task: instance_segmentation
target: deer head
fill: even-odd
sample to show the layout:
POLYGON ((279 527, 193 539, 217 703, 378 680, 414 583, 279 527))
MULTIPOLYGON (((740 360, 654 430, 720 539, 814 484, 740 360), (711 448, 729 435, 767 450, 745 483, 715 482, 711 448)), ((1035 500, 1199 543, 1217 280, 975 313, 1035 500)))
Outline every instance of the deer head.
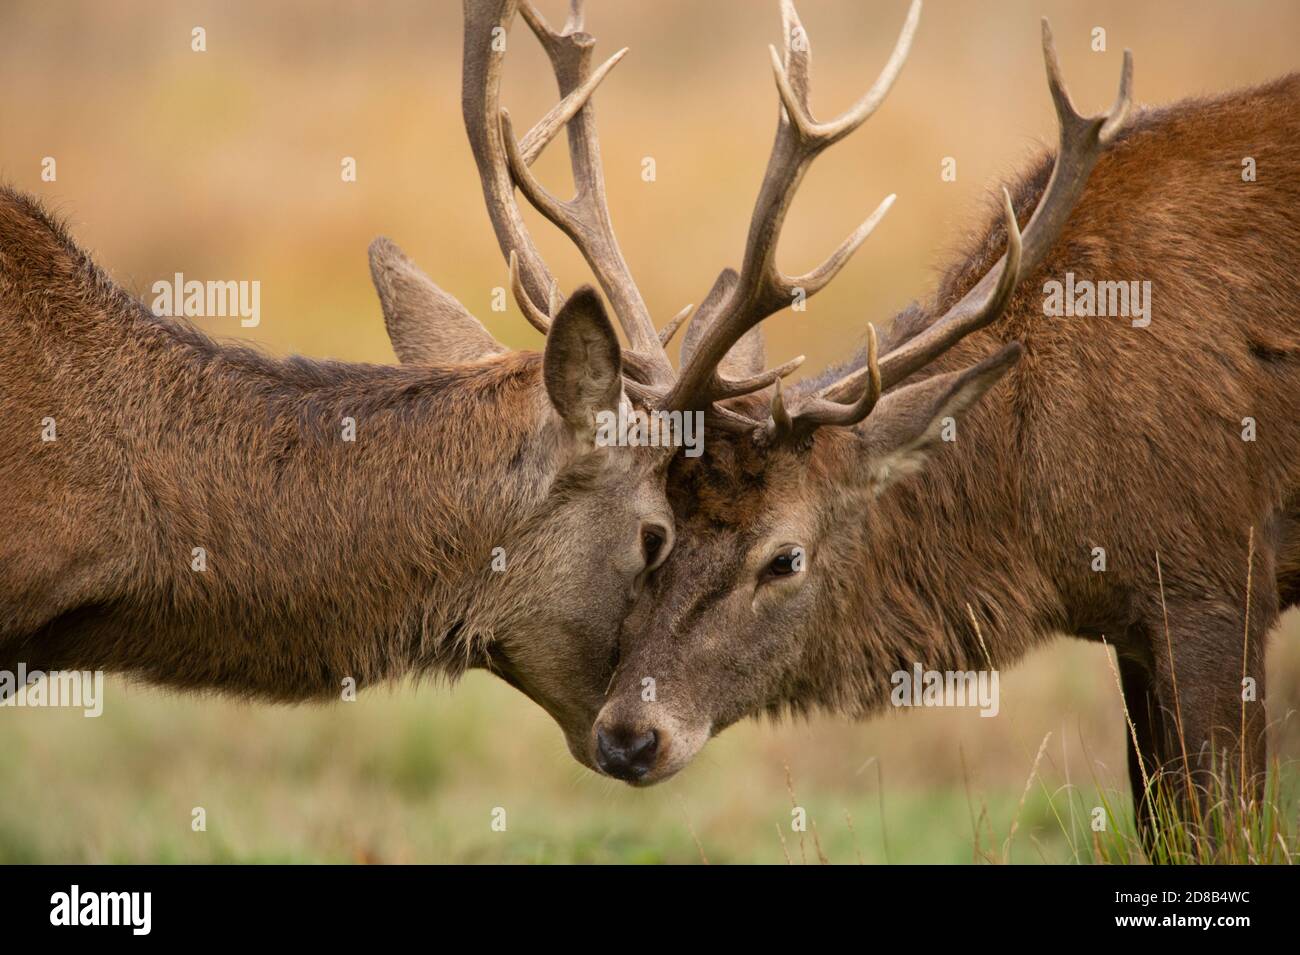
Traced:
POLYGON ((919 18, 920 1, 913 2, 895 49, 875 84, 847 113, 831 121, 817 121, 809 108, 809 44, 790 0, 783 0, 785 57, 771 51, 781 110, 778 131, 751 221, 741 271, 724 270, 687 330, 680 375, 657 400, 666 408, 709 408, 715 421, 702 459, 677 461, 670 476, 670 495, 677 518, 677 545, 632 609, 624 628, 618 672, 589 739, 585 762, 634 785, 657 782, 683 767, 714 733, 750 714, 822 707, 859 708, 862 682, 892 671, 843 636, 880 610, 863 578, 876 560, 875 512, 895 490, 939 455, 943 428, 962 419, 1022 356, 1018 342, 968 339, 1003 313, 1020 277, 1032 272, 1058 237, 1104 147, 1116 137, 1129 108, 1131 57, 1126 53, 1119 97, 1108 114, 1086 118, 1075 112, 1061 80, 1050 31, 1043 21, 1043 50, 1060 128, 1059 151, 1050 181, 1022 236, 1010 195, 1005 192, 1005 254, 944 312, 901 323, 904 333, 881 346, 869 324, 864 352, 839 379, 784 395, 779 379, 794 363, 764 374, 755 369, 759 323, 790 303, 797 289, 813 295, 835 275, 889 207, 891 196, 819 268, 797 278, 784 275, 775 264, 775 249, 786 212, 811 160, 861 125, 882 102, 905 60, 919 18))
MULTIPOLYGON (((595 442, 595 416, 634 401, 647 406, 665 394, 674 377, 664 347, 692 310, 688 306, 658 332, 619 248, 608 213, 591 95, 626 49, 592 69, 593 38, 583 30, 583 3, 575 2, 563 29, 552 29, 527 0, 465 1, 463 115, 490 217, 509 270, 510 287, 526 319, 546 337, 541 373, 553 420, 555 452, 564 458, 546 501, 531 521, 522 555, 512 555, 510 572, 527 584, 526 592, 497 591, 484 598, 515 605, 481 663, 538 702, 561 724, 576 755, 585 759, 588 732, 612 674, 618 629, 635 593, 673 548, 673 524, 664 489, 672 449, 601 447, 595 442), (561 100, 520 140, 498 100, 508 33, 519 12, 552 61, 561 100), (529 235, 516 200, 516 189, 572 240, 587 261, 625 335, 628 347, 621 347, 596 290, 586 286, 565 298, 529 235), (568 202, 556 198, 534 178, 528 167, 566 126, 576 193, 568 202)), ((370 248, 371 270, 393 347, 403 363, 447 365, 509 361, 513 357, 460 302, 437 286, 389 240, 380 238, 370 248)), ((764 380, 735 394, 762 387, 764 380)))

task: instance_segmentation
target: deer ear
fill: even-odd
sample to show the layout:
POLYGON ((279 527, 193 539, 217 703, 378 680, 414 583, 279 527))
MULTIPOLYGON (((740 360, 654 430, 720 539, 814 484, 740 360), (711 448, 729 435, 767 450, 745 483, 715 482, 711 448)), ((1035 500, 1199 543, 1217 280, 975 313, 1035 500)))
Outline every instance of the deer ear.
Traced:
POLYGON ((867 480, 877 493, 894 481, 921 470, 930 454, 946 440, 956 440, 956 422, 1021 358, 1022 346, 1014 341, 978 364, 958 372, 941 375, 888 393, 879 402, 858 431, 868 463, 867 480))
POLYGON ((594 433, 596 412, 617 409, 622 395, 621 352, 617 337, 598 294, 591 286, 582 286, 570 296, 552 322, 546 341, 543 364, 543 375, 547 392, 557 413, 576 430, 594 433))
POLYGON ((386 326, 395 352, 402 363, 431 364, 460 364, 472 362, 506 350, 461 303, 438 287, 389 239, 381 237, 372 242, 369 251, 371 276, 379 296, 386 326))
POLYGON ((763 330, 761 324, 747 331, 731 348, 719 364, 719 372, 730 378, 742 378, 760 374, 766 369, 766 354, 763 330))

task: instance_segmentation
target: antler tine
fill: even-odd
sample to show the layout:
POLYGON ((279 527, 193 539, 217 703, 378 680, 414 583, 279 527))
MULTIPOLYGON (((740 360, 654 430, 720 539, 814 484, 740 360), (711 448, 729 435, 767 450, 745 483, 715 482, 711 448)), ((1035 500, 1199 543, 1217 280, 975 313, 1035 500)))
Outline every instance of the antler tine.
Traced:
POLYGON ((585 19, 585 0, 570 0, 570 9, 564 30, 563 32, 572 34, 583 31, 585 19))
POLYGON ((775 140, 752 216, 740 275, 733 288, 710 310, 701 308, 695 319, 705 330, 666 400, 670 407, 686 409, 705 407, 735 389, 718 374, 719 363, 742 336, 765 318, 789 304, 800 290, 806 297, 826 287, 891 207, 894 196, 887 197, 823 264, 804 275, 792 278, 780 272, 774 258, 783 222, 805 172, 816 155, 860 126, 883 101, 908 55, 920 13, 921 0, 914 0, 889 60, 871 89, 846 113, 826 124, 815 121, 809 107, 810 67, 811 54, 808 39, 791 0, 782 0, 785 60, 772 48, 773 68, 782 107, 775 140))
POLYGON ((462 94, 463 115, 467 134, 479 173, 488 214, 503 255, 508 258, 513 251, 518 257, 517 270, 520 282, 532 301, 545 301, 555 283, 530 236, 517 203, 499 123, 499 97, 505 40, 518 8, 518 0, 465 0, 462 94))
POLYGON ((690 316, 694 309, 694 304, 688 304, 675 315, 659 332, 660 345, 666 348, 681 327, 690 316))
MULTIPOLYGON (((1042 44, 1049 86, 1059 121, 1059 150, 1048 185, 1021 238, 1009 197, 1004 190, 1009 248, 1001 260, 948 311, 923 332, 886 355, 880 364, 883 387, 888 389, 928 364, 963 338, 992 322, 1003 311, 1020 277, 1033 273, 1060 236, 1100 156, 1119 134, 1130 111, 1133 63, 1131 51, 1125 49, 1119 90, 1115 102, 1106 113, 1086 118, 1076 112, 1063 83, 1048 20, 1042 19, 1042 44)), ((840 401, 859 390, 867 369, 859 369, 820 391, 818 397, 840 401)))
POLYGON ((705 410, 705 427, 739 435, 754 434, 764 427, 763 422, 751 418, 745 415, 732 411, 724 406, 715 404, 705 410))
MULTIPOLYGON (((1022 272, 1023 242, 1009 194, 1004 187, 1003 192, 1008 245, 991 291, 981 298, 966 296, 937 323, 908 343, 887 355, 880 373, 885 387, 891 387, 916 370, 928 364, 964 337, 992 322, 1005 308, 1014 292, 1022 272)), ((834 397, 844 392, 833 385, 823 397, 834 397)), ((979 283, 985 287, 995 274, 991 269, 979 283)))
POLYGON ((626 54, 629 48, 624 47, 601 64, 585 81, 556 104, 520 141, 520 151, 526 164, 530 166, 545 148, 587 102, 600 84, 612 69, 626 54))
POLYGON ((753 393, 774 385, 800 367, 806 359, 805 355, 800 355, 783 364, 755 375, 737 379, 721 379, 722 387, 714 400, 723 400, 753 393))
POLYGON ((519 273, 517 252, 512 249, 509 254, 509 276, 512 292, 525 317, 533 327, 544 335, 548 334, 550 325, 550 317, 543 313, 535 304, 524 287, 519 273))
POLYGON ((821 426, 852 426, 864 420, 873 409, 883 390, 878 362, 878 342, 874 325, 868 323, 866 368, 868 373, 866 385, 860 397, 851 403, 843 404, 818 396, 810 396, 801 402, 796 413, 792 414, 787 410, 779 386, 772 402, 771 415, 764 431, 769 440, 802 440, 821 426))
POLYGON ((869 217, 852 233, 843 242, 823 263, 814 269, 800 276, 782 279, 782 284, 792 289, 802 288, 806 295, 811 295, 825 287, 843 267, 858 248, 865 241, 892 206, 896 199, 896 194, 891 194, 885 197, 869 217))
MULTIPOLYGON (((785 111, 791 118, 798 132, 816 146, 817 151, 827 148, 857 129, 878 109, 888 95, 906 60, 919 22, 921 2, 914 0, 891 55, 872 87, 848 110, 832 121, 819 123, 812 117, 809 106, 810 70, 810 51, 805 34, 801 34, 803 41, 803 50, 796 53, 792 44, 787 46, 787 64, 783 67, 775 47, 770 47, 777 82, 785 111)), ((788 37, 791 30, 803 31, 791 0, 782 0, 788 37)))
MULTIPOLYGON (((498 121, 510 175, 528 200, 575 243, 590 266, 628 338, 632 362, 643 367, 655 380, 665 383, 672 379, 672 370, 646 306, 620 250, 608 212, 593 107, 589 99, 577 105, 567 122, 575 196, 563 202, 544 189, 530 173, 527 146, 515 140, 506 110, 500 110, 498 121)), ((519 10, 549 57, 563 98, 593 85, 599 71, 608 71, 626 51, 621 51, 594 73, 590 72, 594 38, 582 31, 583 11, 581 2, 574 2, 563 32, 551 29, 529 0, 522 0, 519 10)))
POLYGON ((769 429, 770 434, 793 432, 793 419, 785 406, 782 384, 778 382, 775 388, 770 408, 771 418, 769 429))

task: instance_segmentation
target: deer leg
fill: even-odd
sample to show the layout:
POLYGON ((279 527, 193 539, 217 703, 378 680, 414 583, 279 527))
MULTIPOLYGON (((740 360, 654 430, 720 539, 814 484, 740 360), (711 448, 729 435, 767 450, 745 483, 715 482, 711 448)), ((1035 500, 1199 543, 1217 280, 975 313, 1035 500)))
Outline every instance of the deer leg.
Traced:
POLYGON ((1170 765, 1175 770, 1180 798, 1189 809, 1193 797, 1202 811, 1226 798, 1233 805, 1259 803, 1263 796, 1266 751, 1263 672, 1265 637, 1277 619, 1277 595, 1272 583, 1264 574, 1264 584, 1256 577, 1248 626, 1244 608, 1226 600, 1168 603, 1169 627, 1152 627, 1155 690, 1172 746, 1170 765))
POLYGON ((1138 833, 1143 845, 1149 848, 1153 841, 1157 819, 1153 805, 1159 801, 1158 790, 1166 782, 1163 769, 1170 757, 1168 732, 1149 669, 1140 662, 1122 657, 1118 661, 1127 719, 1130 723, 1126 730, 1129 778, 1138 833))

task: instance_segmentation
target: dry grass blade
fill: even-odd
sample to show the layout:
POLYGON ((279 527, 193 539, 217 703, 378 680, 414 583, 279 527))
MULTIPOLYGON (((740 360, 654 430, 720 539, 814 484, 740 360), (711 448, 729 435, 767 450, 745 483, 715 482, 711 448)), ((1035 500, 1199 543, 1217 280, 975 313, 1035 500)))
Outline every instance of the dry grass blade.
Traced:
POLYGON ((1020 818, 1037 773, 1040 763, 1052 734, 1050 730, 1044 737, 1037 752, 1023 791, 1004 846, 1003 853, 1004 861, 1009 862, 1011 845, 1019 827, 1020 818))

